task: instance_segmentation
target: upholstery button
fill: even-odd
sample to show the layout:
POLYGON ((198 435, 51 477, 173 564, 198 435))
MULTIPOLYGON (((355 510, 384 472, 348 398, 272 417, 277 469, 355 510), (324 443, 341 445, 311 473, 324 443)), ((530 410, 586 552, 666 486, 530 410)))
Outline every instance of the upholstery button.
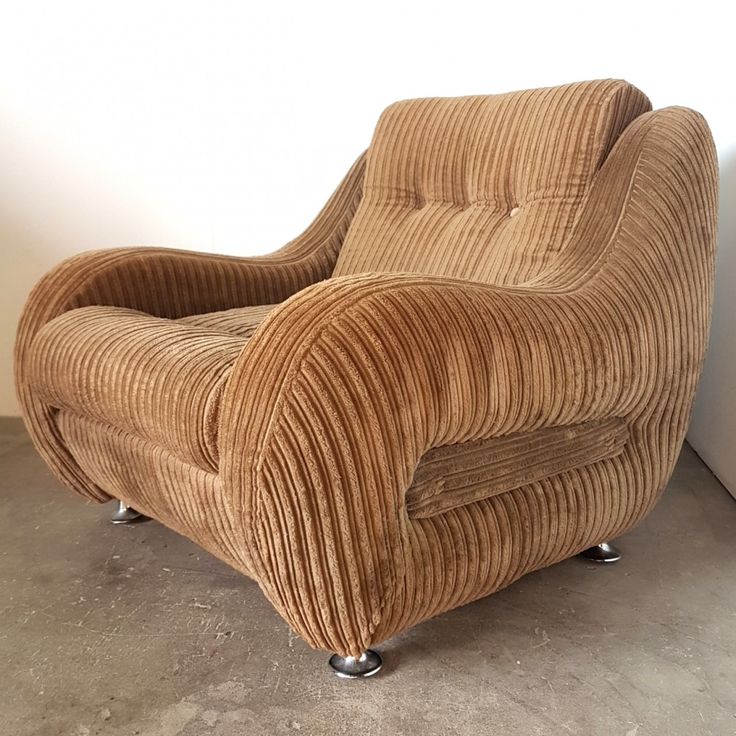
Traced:
POLYGON ((517 206, 512 209, 511 209, 509 213, 509 217, 514 217, 520 213, 521 209, 519 206, 517 206))

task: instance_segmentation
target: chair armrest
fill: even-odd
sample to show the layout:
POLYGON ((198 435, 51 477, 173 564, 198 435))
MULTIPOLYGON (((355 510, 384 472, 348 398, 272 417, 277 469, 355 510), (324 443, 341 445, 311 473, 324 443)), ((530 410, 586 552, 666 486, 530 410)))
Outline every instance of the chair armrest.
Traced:
POLYGON ((239 258, 163 248, 126 248, 86 252, 64 261, 43 277, 30 294, 20 320, 15 347, 15 370, 16 386, 27 427, 38 449, 58 476, 72 488, 96 500, 106 500, 108 496, 85 478, 65 449, 50 419, 49 410, 34 394, 27 381, 29 348, 38 330, 51 320, 69 310, 92 305, 125 307, 168 318, 251 305, 279 302, 301 289, 330 275, 347 229, 361 197, 365 157, 364 153, 355 163, 323 209, 304 233, 273 254, 261 257, 239 258))
MULTIPOLYGON (((405 274, 341 277, 307 288, 274 311, 253 337, 236 363, 223 403, 220 437, 221 470, 249 562, 270 600, 297 631, 314 646, 352 655, 427 617, 492 591, 482 575, 459 593, 449 585, 434 594, 432 579, 443 579, 442 550, 432 550, 427 529, 439 530, 442 520, 410 520, 404 498, 421 455, 438 446, 615 416, 629 424, 639 497, 621 504, 628 525, 639 519, 667 480, 682 439, 705 346, 711 290, 715 212, 715 166, 712 142, 701 117, 679 108, 643 116, 624 134, 599 175, 580 218, 565 268, 547 281, 513 289, 405 274)), ((519 569, 497 578, 507 584, 526 570, 519 569)), ((459 544, 458 554, 466 554, 470 540, 459 544)))
POLYGON ((274 253, 260 257, 240 258, 164 248, 135 247, 86 252, 66 260, 50 271, 33 289, 22 318, 20 332, 28 332, 34 323, 44 323, 70 309, 86 306, 116 306, 136 309, 157 316, 171 318, 250 305, 279 302, 308 285, 328 277, 333 269, 341 244, 361 196, 365 157, 364 153, 355 163, 323 209, 304 233, 274 253))
POLYGON ((433 447, 615 415, 642 400, 647 385, 627 379, 643 369, 642 361, 629 347, 629 337, 578 295, 516 292, 479 285, 406 275, 373 275, 332 279, 301 292, 268 318, 240 356, 224 398, 220 434, 221 475, 224 487, 231 489, 248 568, 254 570, 270 601, 312 646, 354 655, 395 632, 406 580, 412 578, 412 524, 406 510, 406 493, 420 458, 433 447))

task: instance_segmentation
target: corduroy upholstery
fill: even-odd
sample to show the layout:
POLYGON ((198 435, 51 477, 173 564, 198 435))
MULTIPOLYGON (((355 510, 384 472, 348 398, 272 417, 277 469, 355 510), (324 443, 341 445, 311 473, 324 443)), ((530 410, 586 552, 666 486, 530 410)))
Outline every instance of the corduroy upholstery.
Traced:
POLYGON ((648 100, 638 89, 612 79, 501 95, 411 100, 392 104, 381 116, 371 146, 363 197, 338 258, 334 276, 373 271, 419 272, 500 284, 518 284, 540 274, 564 248, 589 185, 619 135, 633 119, 652 108, 648 100))
POLYGON ((21 322, 17 346, 17 383, 29 431, 52 469, 69 487, 99 502, 115 496, 167 524, 257 580, 280 614, 311 645, 345 654, 357 653, 429 617, 488 594, 531 572, 631 529, 652 508, 671 473, 683 438, 706 343, 711 298, 717 191, 715 150, 702 116, 682 107, 649 112, 646 97, 625 82, 606 80, 497 96, 406 101, 388 108, 371 144, 306 234, 269 258, 236 259, 151 248, 86 253, 60 265, 35 287, 21 322))

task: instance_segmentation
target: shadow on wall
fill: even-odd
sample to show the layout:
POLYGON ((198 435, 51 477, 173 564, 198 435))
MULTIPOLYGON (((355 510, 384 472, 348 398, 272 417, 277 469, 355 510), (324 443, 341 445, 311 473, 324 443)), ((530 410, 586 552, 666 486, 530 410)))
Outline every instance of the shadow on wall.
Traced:
POLYGON ((736 290, 734 286, 736 279, 736 150, 731 150, 721 158, 721 168, 718 252, 716 262, 716 284, 713 317, 709 347, 696 399, 688 440, 695 450, 732 494, 736 497, 736 453, 733 448, 736 435, 736 318, 736 290))

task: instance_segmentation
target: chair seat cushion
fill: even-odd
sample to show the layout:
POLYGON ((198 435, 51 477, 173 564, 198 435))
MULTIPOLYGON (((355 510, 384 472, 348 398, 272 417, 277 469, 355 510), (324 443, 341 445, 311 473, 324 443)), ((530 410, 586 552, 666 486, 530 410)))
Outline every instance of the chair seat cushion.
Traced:
POLYGON ((211 330, 226 332, 246 338, 250 338, 257 328, 278 304, 265 304, 231 309, 223 311, 192 315, 178 319, 177 322, 192 325, 211 330))
POLYGON ((174 455, 205 470, 216 471, 218 467, 218 426, 221 398, 233 364, 251 335, 273 306, 249 307, 174 320, 157 318, 131 309, 93 306, 72 310, 51 321, 40 330, 34 341, 31 380, 42 398, 54 407, 65 409, 127 431, 170 450, 174 455))

